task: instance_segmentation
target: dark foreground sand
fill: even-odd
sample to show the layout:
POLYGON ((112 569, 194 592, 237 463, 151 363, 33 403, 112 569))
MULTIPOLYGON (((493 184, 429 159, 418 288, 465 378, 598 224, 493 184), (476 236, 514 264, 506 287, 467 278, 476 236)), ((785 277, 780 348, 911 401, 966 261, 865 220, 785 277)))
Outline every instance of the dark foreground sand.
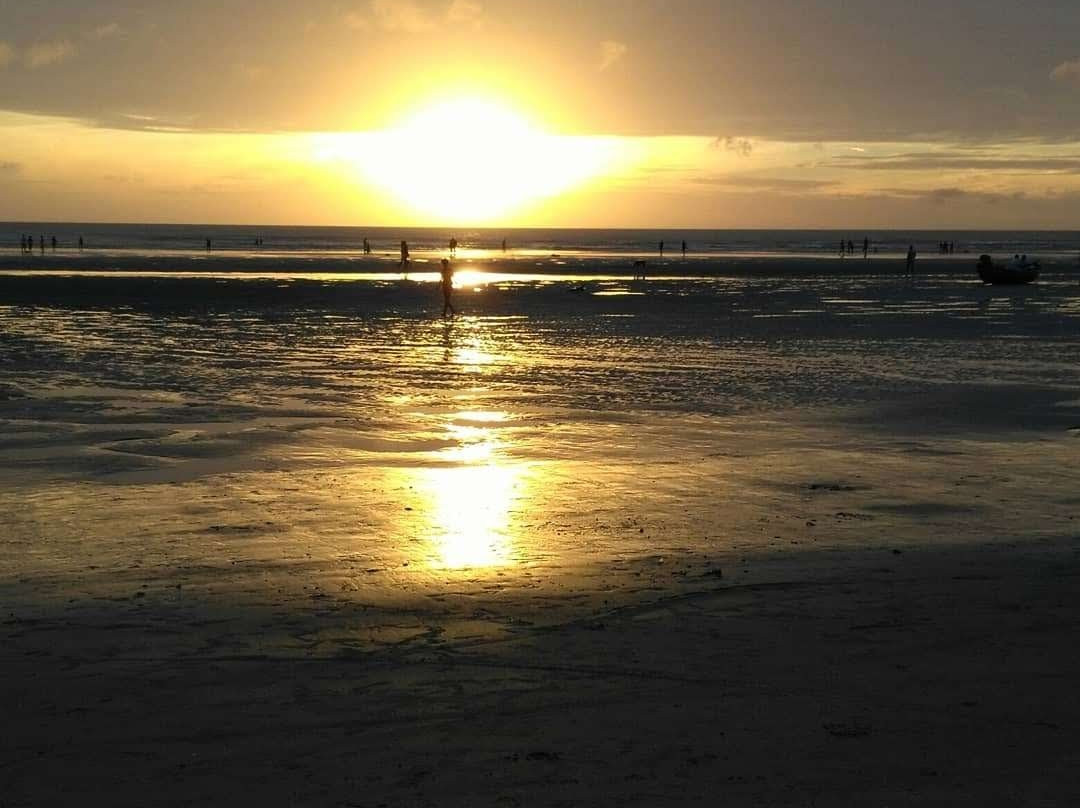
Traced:
POLYGON ((416 313, 422 290, 351 291, 344 299, 364 314, 344 317, 340 294, 304 287, 304 309, 281 313, 286 293, 221 287, 209 317, 199 302, 172 293, 81 309, 79 287, 9 286, 24 307, 0 308, 0 515, 0 805, 635 806, 1069 806, 1080 804, 1080 523, 1080 420, 1073 285, 973 299, 965 287, 898 287, 892 281, 824 292, 780 282, 739 288, 739 314, 722 305, 728 286, 652 286, 624 298, 519 286, 470 298, 470 316, 449 327, 416 313))
MULTIPOLYGON (((836 557, 832 569, 810 571, 792 558, 771 582, 726 583, 706 576, 690 593, 614 608, 587 609, 577 619, 531 629, 499 593, 463 596, 473 611, 461 617, 513 626, 506 638, 425 639, 319 654, 271 633, 285 621, 305 621, 312 633, 349 635, 364 607, 312 602, 305 617, 288 603, 286 616, 218 608, 196 620, 179 609, 104 609, 76 620, 7 616, 4 625, 4 805, 197 805, 201 804, 406 805, 878 805, 1069 806, 1080 796, 1076 641, 1078 607, 1076 542, 996 549, 911 551, 860 560, 836 557), (260 631, 259 646, 221 636, 226 629, 260 631)), ((641 561, 642 575, 664 581, 666 569, 641 561)), ((667 558, 664 567, 685 568, 683 559, 667 558)))

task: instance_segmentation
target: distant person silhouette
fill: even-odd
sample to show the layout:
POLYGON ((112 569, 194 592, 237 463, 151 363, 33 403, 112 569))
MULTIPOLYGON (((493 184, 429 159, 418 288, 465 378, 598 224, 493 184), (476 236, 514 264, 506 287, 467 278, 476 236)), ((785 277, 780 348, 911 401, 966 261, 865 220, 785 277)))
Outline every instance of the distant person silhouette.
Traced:
POLYGON ((207 238, 206 241, 206 251, 209 252, 212 250, 212 243, 211 239, 207 238))
POLYGON ((363 240, 363 253, 368 256, 371 252, 370 244, 366 236, 363 240))
POLYGON ((40 254, 44 255, 45 251, 45 240, 43 235, 39 235, 39 240, 40 254))
POLYGON ((843 259, 846 255, 846 245, 843 239, 840 242, 840 255, 843 259))
POLYGON ((682 257, 685 259, 687 252, 687 242, 683 239, 681 246, 682 257))
POLYGON ((506 238, 502 239, 501 248, 501 249, 504 254, 507 250, 507 243, 506 238))
POLYGON ((450 261, 444 258, 441 262, 441 285, 444 302, 443 315, 445 319, 449 310, 450 316, 455 316, 456 312, 452 304, 453 280, 453 270, 450 261))
POLYGON ((449 250, 451 256, 456 256, 457 249, 458 243, 456 238, 451 238, 449 242, 449 250))
POLYGON ((408 271, 409 260, 410 254, 408 245, 406 241, 402 240, 400 244, 400 264, 402 272, 405 273, 408 271))
POLYGON ((863 248, 863 256, 865 260, 868 257, 870 244, 868 237, 864 237, 863 248))
POLYGON ((55 252, 57 248, 57 240, 55 236, 51 236, 51 248, 52 252, 55 252))
POLYGON ((658 244, 659 252, 659 256, 662 258, 664 254, 665 243, 662 239, 658 244))
POLYGON ((911 276, 914 276, 917 253, 913 245, 909 245, 909 247, 906 258, 906 273, 911 276))
POLYGON ((78 240, 78 248, 80 252, 83 251, 84 247, 84 240, 82 236, 80 236, 78 240))

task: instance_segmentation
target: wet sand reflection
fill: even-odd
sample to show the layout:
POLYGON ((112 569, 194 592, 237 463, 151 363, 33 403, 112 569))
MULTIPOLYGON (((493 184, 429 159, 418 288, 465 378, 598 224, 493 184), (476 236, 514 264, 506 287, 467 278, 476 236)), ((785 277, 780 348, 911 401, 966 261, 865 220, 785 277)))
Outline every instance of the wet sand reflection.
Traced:
POLYGON ((438 459, 447 464, 432 468, 417 469, 416 487, 424 502, 430 503, 428 518, 428 563, 433 568, 453 570, 493 568, 512 565, 517 557, 511 522, 512 505, 520 498, 524 466, 508 459, 506 442, 496 431, 496 425, 506 423, 510 416, 503 412, 472 411, 456 413, 445 428, 457 444, 437 454, 438 459))

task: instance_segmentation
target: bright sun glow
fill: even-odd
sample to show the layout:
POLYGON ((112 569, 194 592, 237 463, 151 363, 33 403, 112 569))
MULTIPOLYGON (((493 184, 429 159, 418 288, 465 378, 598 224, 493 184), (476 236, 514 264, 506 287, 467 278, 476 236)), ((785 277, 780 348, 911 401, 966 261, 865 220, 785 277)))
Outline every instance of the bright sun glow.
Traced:
POLYGON ((621 147, 618 138, 557 136, 545 132, 507 104, 489 99, 465 97, 434 102, 408 115, 400 124, 384 131, 360 135, 324 135, 315 143, 318 157, 353 162, 363 180, 395 196, 419 214, 447 223, 482 223, 514 212, 535 202, 561 194, 607 172, 621 161, 621 147))

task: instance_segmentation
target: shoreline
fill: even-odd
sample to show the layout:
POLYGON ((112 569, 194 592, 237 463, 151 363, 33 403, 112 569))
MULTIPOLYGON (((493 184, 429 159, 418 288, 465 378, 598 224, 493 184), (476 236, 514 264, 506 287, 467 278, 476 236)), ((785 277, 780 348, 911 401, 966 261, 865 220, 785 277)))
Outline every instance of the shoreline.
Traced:
MULTIPOLYGON (((841 257, 831 256, 732 254, 657 259, 635 255, 598 255, 570 254, 557 256, 460 257, 452 261, 459 272, 468 270, 501 275, 585 276, 596 275, 632 276, 639 273, 638 261, 644 260, 646 277, 806 277, 817 276, 904 275, 905 263, 903 256, 841 257)), ((43 255, 0 254, 0 273, 126 273, 376 275, 390 277, 402 275, 398 261, 392 256, 352 256, 284 253, 271 256, 248 253, 213 253, 170 254, 136 253, 47 253, 43 255)), ((974 275, 977 257, 968 255, 938 256, 919 257, 915 275, 974 275)), ((1041 259, 1044 272, 1080 275, 1080 265, 1075 256, 1059 255, 1041 259)), ((410 265, 409 274, 435 273, 442 253, 418 253, 410 265)))

